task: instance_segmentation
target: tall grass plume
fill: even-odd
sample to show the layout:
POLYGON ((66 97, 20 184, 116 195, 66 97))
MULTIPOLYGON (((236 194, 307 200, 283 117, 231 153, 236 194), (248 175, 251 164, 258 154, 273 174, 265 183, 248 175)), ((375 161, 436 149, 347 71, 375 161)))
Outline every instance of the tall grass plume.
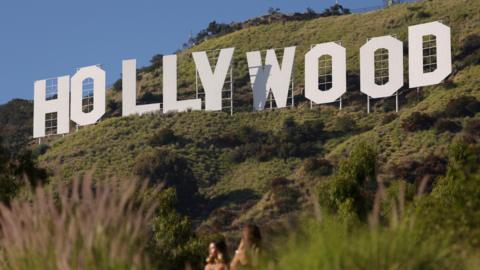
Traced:
POLYGON ((144 253, 147 243, 148 225, 155 210, 154 203, 145 199, 139 199, 137 194, 144 194, 147 188, 136 181, 120 181, 110 180, 94 184, 91 177, 80 179, 75 179, 69 184, 59 184, 49 188, 41 187, 36 188, 32 197, 29 201, 21 200, 14 200, 10 206, 0 205, 0 263, 4 269, 147 269, 149 264, 144 253))

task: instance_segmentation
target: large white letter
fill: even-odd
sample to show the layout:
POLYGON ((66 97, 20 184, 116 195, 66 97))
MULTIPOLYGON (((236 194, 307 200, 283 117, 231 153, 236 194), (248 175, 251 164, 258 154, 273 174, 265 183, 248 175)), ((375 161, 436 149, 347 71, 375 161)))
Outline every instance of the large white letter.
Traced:
POLYGON ((390 36, 371 38, 366 44, 361 47, 360 52, 360 66, 361 88, 361 92, 362 92, 373 98, 382 98, 391 96, 402 87, 404 83, 403 70, 403 43, 399 40, 390 36), (380 85, 375 82, 375 52, 380 49, 384 49, 388 50, 388 82, 383 85, 380 85))
POLYGON ((317 45, 308 52, 305 56, 305 97, 317 104, 323 104, 333 102, 342 96, 346 91, 346 49, 338 44, 333 42, 330 42, 317 45), (332 60, 332 85, 331 89, 322 92, 319 88, 319 71, 318 67, 319 63, 319 58, 324 55, 330 55, 332 60))
POLYGON ((88 67, 80 68, 72 78, 71 81, 71 120, 81 126, 92 124, 96 123, 105 113, 105 91, 106 75, 104 70, 96 66, 90 66, 88 67), (90 96, 93 94, 93 109, 89 112, 84 112, 83 107, 84 87, 88 87, 86 95, 90 96), (93 92, 92 94, 91 82, 93 79, 93 92))
POLYGON ((51 93, 51 99, 47 100, 46 88, 47 80, 34 81, 34 119, 33 138, 45 137, 45 121, 47 113, 57 113, 56 120, 52 121, 56 123, 56 130, 57 134, 64 134, 69 132, 69 86, 70 80, 69 76, 63 76, 56 79, 56 85, 51 85, 52 89, 55 93, 51 93))
POLYGON ((209 111, 218 111, 222 110, 222 91, 224 87, 226 77, 230 67, 234 51, 234 48, 230 48, 226 49, 221 49, 214 73, 212 70, 206 52, 194 52, 192 55, 201 81, 205 92, 205 109, 209 111))
POLYGON ((133 114, 141 114, 158 111, 160 110, 160 103, 151 104, 145 105, 136 105, 136 62, 135 58, 130 60, 124 60, 122 63, 122 116, 127 116, 133 114))
POLYGON ((438 84, 452 72, 451 49, 451 31, 449 27, 439 22, 432 22, 430 23, 422 24, 409 27, 409 84, 410 88, 419 87, 438 84), (423 36, 432 35, 436 37, 436 58, 437 68, 432 72, 425 73, 423 68, 424 64, 423 43, 423 36))
POLYGON ((251 82, 253 90, 254 104, 254 110, 263 110, 270 91, 271 89, 278 108, 283 108, 287 106, 288 91, 290 87, 296 47, 289 47, 284 49, 283 61, 281 67, 280 67, 274 50, 268 50, 266 56, 265 65, 263 65, 260 51, 250 52, 247 53, 247 58, 251 82))
POLYGON ((163 57, 163 109, 164 113, 172 111, 179 111, 177 112, 187 111, 188 109, 197 110, 201 110, 201 99, 182 100, 180 101, 177 100, 177 55, 168 55, 163 57))

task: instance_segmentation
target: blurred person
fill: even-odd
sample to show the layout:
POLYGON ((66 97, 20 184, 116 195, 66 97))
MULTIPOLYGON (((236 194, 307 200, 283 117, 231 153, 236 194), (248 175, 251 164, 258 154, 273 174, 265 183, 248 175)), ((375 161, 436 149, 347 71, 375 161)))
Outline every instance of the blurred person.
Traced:
POLYGON ((219 241, 210 243, 209 248, 209 255, 206 260, 205 270, 228 270, 228 263, 229 261, 227 247, 226 243, 223 239, 219 241))
POLYGON ((258 226, 252 224, 248 224, 243 227, 242 232, 242 238, 239 245, 238 249, 235 251, 235 255, 230 265, 230 270, 252 269, 256 269, 259 265, 260 257, 262 253, 262 238, 260 230, 258 226))

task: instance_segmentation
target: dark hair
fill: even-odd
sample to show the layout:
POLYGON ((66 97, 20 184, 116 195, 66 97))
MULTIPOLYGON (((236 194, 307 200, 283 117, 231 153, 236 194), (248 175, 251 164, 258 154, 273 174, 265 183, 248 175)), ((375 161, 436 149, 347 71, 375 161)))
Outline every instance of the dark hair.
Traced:
POLYGON ((228 250, 227 245, 224 239, 220 239, 222 240, 215 241, 214 244, 219 253, 221 253, 223 257, 222 260, 223 258, 224 263, 228 264, 229 260, 228 250))
POLYGON ((257 225, 251 224, 247 224, 243 227, 243 231, 246 233, 242 236, 244 241, 248 246, 255 247, 261 250, 262 244, 262 238, 261 234, 260 229, 257 225))

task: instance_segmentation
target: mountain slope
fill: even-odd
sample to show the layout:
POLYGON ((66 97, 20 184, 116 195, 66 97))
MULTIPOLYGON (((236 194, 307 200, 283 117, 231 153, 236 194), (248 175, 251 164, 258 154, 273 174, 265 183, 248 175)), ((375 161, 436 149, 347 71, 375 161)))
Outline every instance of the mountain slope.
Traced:
POLYGON ((0 137, 2 137, 4 141, 3 142, 10 152, 17 153, 31 140, 33 117, 33 103, 30 101, 18 99, 14 99, 7 103, 0 106, 0 137))
MULTIPOLYGON (((318 175, 310 172, 306 163, 325 158, 333 166, 355 144, 361 141, 368 141, 376 146, 380 155, 379 171, 382 179, 392 181, 402 177, 414 177, 400 172, 418 169, 409 167, 427 160, 444 160, 446 148, 455 137, 470 137, 474 140, 478 139, 472 130, 480 116, 442 116, 450 102, 461 96, 473 96, 480 100, 478 77, 480 73, 480 24, 480 2, 459 0, 447 1, 434 0, 411 4, 403 4, 375 12, 317 19, 309 21, 279 23, 248 28, 208 41, 179 54, 179 84, 185 97, 193 94, 195 74, 189 52, 230 47, 235 47, 235 97, 236 110, 233 116, 219 112, 191 112, 165 115, 159 114, 121 118, 110 118, 53 141, 49 150, 39 158, 41 163, 53 172, 52 181, 65 181, 78 174, 94 170, 97 178, 112 177, 129 179, 138 176, 139 157, 147 153, 155 155, 159 149, 174 153, 186 161, 200 189, 200 193, 207 201, 199 221, 208 226, 235 227, 246 220, 269 222, 300 211, 303 205, 308 204, 308 191, 318 183, 325 180, 327 174, 318 175), (440 19, 452 28, 452 39, 455 71, 444 84, 420 89, 403 89, 400 99, 400 113, 394 113, 393 98, 374 101, 372 105, 374 113, 366 114, 366 98, 358 90, 358 50, 369 37, 393 34, 406 43, 407 26, 440 19), (340 40, 348 51, 349 91, 345 97, 343 110, 338 110, 334 104, 311 109, 306 101, 294 108, 251 113, 251 90, 249 89, 245 53, 252 50, 298 45, 295 66, 296 90, 298 101, 303 101, 300 94, 303 82, 303 55, 312 44, 340 40), (417 131, 406 131, 403 126, 414 112, 428 113, 436 124, 417 131), (288 190, 291 209, 285 211, 278 193, 278 185, 288 190), (172 130, 175 138, 166 143, 156 144, 159 130, 172 130), (437 127, 443 118, 455 123, 464 131, 446 131, 437 127), (300 144, 292 134, 292 128, 296 133, 305 130, 300 144), (282 177, 290 180, 277 180, 282 177)), ((148 93, 159 95, 162 83, 161 69, 139 73, 139 98, 148 93)), ((121 93, 112 89, 109 94, 111 99, 119 101, 121 93)))

